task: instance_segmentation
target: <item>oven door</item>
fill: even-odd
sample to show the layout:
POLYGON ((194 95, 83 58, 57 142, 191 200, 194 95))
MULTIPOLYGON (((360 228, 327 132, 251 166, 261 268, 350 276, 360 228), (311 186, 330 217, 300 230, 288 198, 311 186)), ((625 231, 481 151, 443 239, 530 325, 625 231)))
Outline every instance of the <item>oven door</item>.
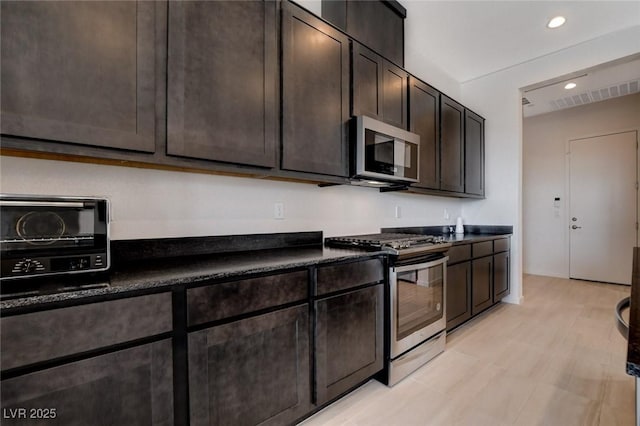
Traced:
POLYGON ((446 323, 445 301, 446 297, 446 269, 448 257, 443 257, 437 260, 421 263, 404 265, 398 264, 391 268, 390 274, 391 336, 391 358, 396 357, 445 329, 446 323))

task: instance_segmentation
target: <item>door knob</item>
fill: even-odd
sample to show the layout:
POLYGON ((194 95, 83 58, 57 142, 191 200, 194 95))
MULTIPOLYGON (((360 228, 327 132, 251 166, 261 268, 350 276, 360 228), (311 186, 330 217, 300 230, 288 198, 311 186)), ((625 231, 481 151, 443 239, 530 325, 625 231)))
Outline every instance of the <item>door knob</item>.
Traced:
POLYGON ((574 225, 572 225, 571 228, 575 230, 576 229, 581 229, 582 227, 574 225))

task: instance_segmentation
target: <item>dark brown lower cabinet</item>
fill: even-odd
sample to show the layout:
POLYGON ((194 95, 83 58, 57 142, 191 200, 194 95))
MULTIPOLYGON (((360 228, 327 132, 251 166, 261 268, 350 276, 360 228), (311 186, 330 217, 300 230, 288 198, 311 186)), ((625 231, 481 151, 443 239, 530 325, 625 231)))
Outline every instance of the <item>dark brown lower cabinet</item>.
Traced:
POLYGON ((316 390, 317 404, 319 405, 347 391, 383 369, 383 308, 384 284, 378 284, 373 286, 315 301, 316 317, 316 390))
POLYGON ((446 307, 447 329, 448 331, 463 323, 471 317, 471 262, 467 262, 459 263, 448 267, 447 272, 446 307))
POLYGON ((190 333, 188 338, 190 425, 277 425, 291 423, 311 410, 309 338, 309 316, 308 303, 300 306, 285 309, 190 333))
POLYGON ((489 307, 493 304, 493 255, 481 258, 472 261, 472 303, 471 314, 475 315, 480 312, 489 307))
POLYGON ((173 376, 171 339, 159 341, 90 358, 3 380, 1 384, 3 414, 2 425, 26 425, 49 424, 73 425, 170 425, 174 423, 173 404, 173 376))
POLYGON ((499 302, 503 298, 510 294, 510 281, 509 277, 510 273, 510 259, 509 252, 494 254, 494 278, 493 301, 495 303, 499 302))

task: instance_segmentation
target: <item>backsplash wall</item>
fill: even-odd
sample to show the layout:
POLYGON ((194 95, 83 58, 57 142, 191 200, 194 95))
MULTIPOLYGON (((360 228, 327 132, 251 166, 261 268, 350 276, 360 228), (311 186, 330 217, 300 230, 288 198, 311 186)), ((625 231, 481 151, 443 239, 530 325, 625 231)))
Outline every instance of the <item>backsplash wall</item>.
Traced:
POLYGON ((322 188, 308 184, 179 172, 1 156, 0 161, 0 190, 4 193, 24 193, 29 194, 105 196, 112 201, 112 239, 128 239, 307 231, 322 230, 326 236, 376 232, 382 227, 454 224, 457 216, 464 215, 464 205, 475 201, 401 193, 379 193, 377 189, 348 186, 338 186, 322 188), (285 219, 274 219, 274 203, 284 204, 285 219), (400 218, 395 218, 396 206, 400 208, 400 218), (450 219, 443 218, 445 208, 450 219))

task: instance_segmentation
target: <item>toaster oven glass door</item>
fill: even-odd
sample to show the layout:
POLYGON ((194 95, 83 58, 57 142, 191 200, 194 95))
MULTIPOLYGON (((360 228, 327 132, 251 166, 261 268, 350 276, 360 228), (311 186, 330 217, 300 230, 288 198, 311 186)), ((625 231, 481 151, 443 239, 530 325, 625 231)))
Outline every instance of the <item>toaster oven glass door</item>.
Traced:
POLYGON ((2 200, 0 206, 2 210, 1 220, 1 251, 3 255, 36 254, 46 253, 55 250, 56 254, 67 251, 73 251, 96 248, 102 248, 106 246, 106 210, 100 207, 100 201, 70 202, 29 202, 2 200))

